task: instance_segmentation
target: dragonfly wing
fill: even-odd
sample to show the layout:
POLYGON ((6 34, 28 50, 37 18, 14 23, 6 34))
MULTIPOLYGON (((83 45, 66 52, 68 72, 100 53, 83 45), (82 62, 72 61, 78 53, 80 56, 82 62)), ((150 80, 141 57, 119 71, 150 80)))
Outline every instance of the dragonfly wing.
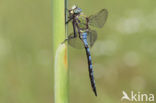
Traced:
POLYGON ((88 33, 87 41, 90 47, 92 47, 94 44, 97 38, 97 32, 94 30, 89 30, 88 33))
POLYGON ((89 20, 89 25, 96 27, 101 28, 103 27, 106 21, 108 16, 108 12, 107 9, 104 9, 100 10, 97 14, 89 16, 88 18, 89 20))
MULTIPOLYGON (((79 49, 83 49, 84 47, 84 45, 82 41, 78 36, 76 38, 72 38, 74 37, 74 33, 71 33, 68 37, 68 44, 73 47, 79 49)), ((97 32, 94 30, 89 30, 87 33, 87 40, 89 47, 92 47, 93 46, 95 41, 96 41, 97 37, 97 32)))
POLYGON ((84 44, 82 42, 79 38, 80 37, 72 38, 74 37, 74 33, 71 33, 68 37, 68 44, 73 47, 79 49, 80 49, 84 48, 84 44))

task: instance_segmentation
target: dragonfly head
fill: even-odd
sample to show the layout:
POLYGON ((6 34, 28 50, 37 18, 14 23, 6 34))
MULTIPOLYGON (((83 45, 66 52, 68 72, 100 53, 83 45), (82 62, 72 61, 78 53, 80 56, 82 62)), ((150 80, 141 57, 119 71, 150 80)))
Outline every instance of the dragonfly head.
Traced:
POLYGON ((77 7, 75 4, 73 7, 72 5, 72 7, 69 11, 70 14, 80 14, 82 11, 82 9, 77 7))

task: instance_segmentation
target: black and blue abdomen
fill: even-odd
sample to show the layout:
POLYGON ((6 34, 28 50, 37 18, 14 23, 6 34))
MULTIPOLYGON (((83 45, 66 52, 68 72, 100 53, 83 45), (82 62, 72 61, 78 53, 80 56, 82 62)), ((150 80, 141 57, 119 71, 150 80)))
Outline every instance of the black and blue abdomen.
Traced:
POLYGON ((88 45, 87 38, 87 32, 83 32, 80 37, 80 38, 83 42, 85 47, 87 57, 88 63, 89 75, 91 83, 92 88, 96 96, 97 96, 96 87, 93 73, 93 69, 91 56, 90 51, 90 49, 88 45))

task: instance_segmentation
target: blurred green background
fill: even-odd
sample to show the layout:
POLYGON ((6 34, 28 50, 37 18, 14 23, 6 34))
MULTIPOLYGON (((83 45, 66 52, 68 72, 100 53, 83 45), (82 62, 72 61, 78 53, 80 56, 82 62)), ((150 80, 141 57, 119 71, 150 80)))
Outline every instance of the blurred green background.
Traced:
MULTIPOLYGON (((156 19, 156 7, 155 9, 156 1, 152 0, 96 0, 73 0, 69 1, 69 7, 75 4, 82 8, 84 13, 87 15, 93 14, 104 8, 108 9, 109 15, 104 28, 100 29, 96 29, 98 33, 98 39, 91 51, 93 62, 94 71, 98 95, 98 97, 95 97, 91 89, 88 73, 87 60, 84 50, 79 50, 69 47, 70 84, 70 103, 120 103, 123 90, 129 93, 133 90, 133 91, 145 93, 151 93, 156 94, 156 81, 155 77, 156 69, 156 19)), ((0 0, 0 103, 53 103, 54 96, 53 85, 53 73, 52 40, 52 12, 51 1, 35 0, 0 0)), ((69 28, 69 32, 73 32, 70 24, 69 28)))

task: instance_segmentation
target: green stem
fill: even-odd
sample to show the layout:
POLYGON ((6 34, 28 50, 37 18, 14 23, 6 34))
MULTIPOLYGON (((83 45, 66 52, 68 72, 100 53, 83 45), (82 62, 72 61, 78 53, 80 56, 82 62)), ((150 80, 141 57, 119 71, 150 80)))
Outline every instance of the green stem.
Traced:
MULTIPOLYGON (((55 57, 54 60, 54 79, 55 77, 54 81, 55 89, 54 87, 55 98, 54 96, 55 102, 56 103, 68 103, 69 93, 69 80, 68 76, 69 72, 68 67, 68 61, 67 56, 68 58, 67 51, 68 53, 67 45, 65 44, 61 44, 65 39, 66 32, 65 23, 65 1, 63 0, 52 0, 52 17, 52 22, 53 42, 53 48, 54 52, 53 56, 55 57)), ((67 3, 66 4, 67 6, 67 3)))

